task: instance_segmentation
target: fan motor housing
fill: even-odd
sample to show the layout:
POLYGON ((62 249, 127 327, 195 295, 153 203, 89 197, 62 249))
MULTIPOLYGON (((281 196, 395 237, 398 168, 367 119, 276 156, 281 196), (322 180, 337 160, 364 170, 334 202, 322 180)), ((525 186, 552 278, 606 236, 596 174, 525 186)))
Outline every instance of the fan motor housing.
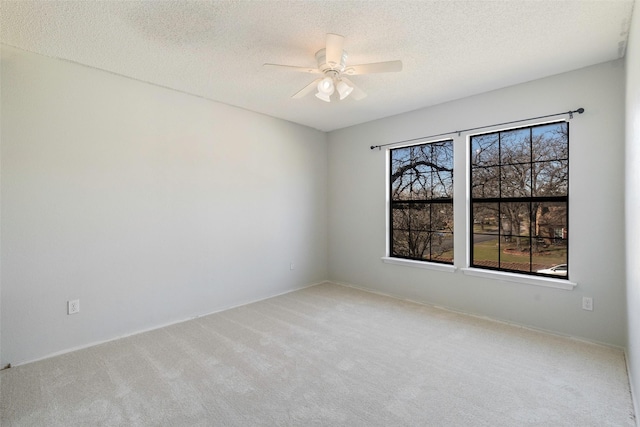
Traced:
POLYGON ((326 49, 320 49, 315 55, 318 65, 318 69, 324 73, 331 70, 334 70, 340 73, 344 71, 346 66, 346 60, 348 56, 346 51, 342 51, 341 59, 339 64, 334 64, 334 65, 327 63, 326 58, 326 49))

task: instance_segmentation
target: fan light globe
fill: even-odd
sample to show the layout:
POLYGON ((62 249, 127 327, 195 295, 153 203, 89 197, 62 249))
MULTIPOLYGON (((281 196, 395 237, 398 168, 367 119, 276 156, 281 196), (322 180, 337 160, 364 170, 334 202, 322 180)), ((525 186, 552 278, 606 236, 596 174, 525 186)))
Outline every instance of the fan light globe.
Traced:
POLYGON ((342 81, 339 81, 336 88, 340 96, 340 100, 342 100, 346 98, 353 91, 353 87, 349 86, 348 84, 341 80, 342 81))
POLYGON ((326 77, 320 81, 317 86, 318 92, 315 96, 324 101, 330 102, 330 96, 334 93, 335 89, 332 77, 326 77))
POLYGON ((326 102, 330 102, 330 96, 324 93, 318 92, 315 96, 320 99, 326 102))
POLYGON ((329 95, 333 93, 334 91, 334 86, 333 81, 331 77, 326 77, 320 81, 318 85, 318 91, 329 95))

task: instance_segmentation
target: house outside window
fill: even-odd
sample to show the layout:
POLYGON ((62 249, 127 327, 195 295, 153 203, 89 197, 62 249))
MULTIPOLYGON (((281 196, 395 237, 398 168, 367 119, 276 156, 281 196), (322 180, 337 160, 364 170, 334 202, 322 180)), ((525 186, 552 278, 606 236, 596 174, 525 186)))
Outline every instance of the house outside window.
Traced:
POLYGON ((453 263, 453 140, 446 140, 390 149, 390 193, 390 257, 449 264, 453 263))
POLYGON ((568 279, 568 218, 569 126, 566 121, 558 122, 475 135, 470 137, 470 174, 471 222, 470 227, 471 267, 545 276, 568 279))

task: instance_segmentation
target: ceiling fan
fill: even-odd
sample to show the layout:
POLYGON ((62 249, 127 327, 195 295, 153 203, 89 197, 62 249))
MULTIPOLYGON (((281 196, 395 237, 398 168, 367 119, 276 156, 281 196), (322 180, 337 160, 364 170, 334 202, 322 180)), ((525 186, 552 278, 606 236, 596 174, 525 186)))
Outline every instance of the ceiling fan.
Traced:
POLYGON ((331 102, 330 96, 337 90, 341 101, 352 93, 354 99, 358 100, 367 96, 365 92, 360 89, 350 80, 345 76, 387 72, 397 72, 402 70, 402 62, 398 60, 347 66, 346 62, 348 55, 343 49, 344 41, 344 36, 328 33, 326 37, 326 48, 319 50, 315 55, 318 66, 314 68, 265 63, 263 67, 284 69, 313 74, 322 74, 323 76, 315 80, 293 95, 294 99, 301 98, 317 89, 316 97, 326 102, 331 102))

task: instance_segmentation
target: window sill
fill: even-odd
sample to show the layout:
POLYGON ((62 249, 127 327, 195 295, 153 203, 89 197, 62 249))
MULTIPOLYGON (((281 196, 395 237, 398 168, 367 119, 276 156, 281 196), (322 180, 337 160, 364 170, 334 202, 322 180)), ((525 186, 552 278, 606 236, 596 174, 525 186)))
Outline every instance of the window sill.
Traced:
POLYGON ((562 279, 558 279, 534 276, 529 276, 521 274, 495 271, 472 268, 461 268, 462 272, 466 275, 493 279, 503 281, 539 286, 547 287, 566 290, 573 290, 577 285, 577 283, 562 279))
POLYGON ((453 273, 456 271, 456 267, 452 265, 435 263, 431 262, 410 260, 406 259, 398 258, 386 257, 382 257, 381 260, 385 263, 404 266, 426 269, 453 273))

